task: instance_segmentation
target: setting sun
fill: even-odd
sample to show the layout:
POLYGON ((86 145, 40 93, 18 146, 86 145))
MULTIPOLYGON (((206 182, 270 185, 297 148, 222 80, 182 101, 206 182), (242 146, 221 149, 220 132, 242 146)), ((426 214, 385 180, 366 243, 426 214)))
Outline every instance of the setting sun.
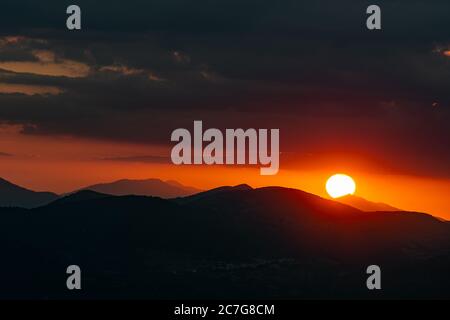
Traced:
POLYGON ((333 198, 338 198, 347 195, 354 194, 356 187, 354 180, 350 176, 343 174, 335 174, 328 179, 326 185, 326 189, 329 195, 333 198))

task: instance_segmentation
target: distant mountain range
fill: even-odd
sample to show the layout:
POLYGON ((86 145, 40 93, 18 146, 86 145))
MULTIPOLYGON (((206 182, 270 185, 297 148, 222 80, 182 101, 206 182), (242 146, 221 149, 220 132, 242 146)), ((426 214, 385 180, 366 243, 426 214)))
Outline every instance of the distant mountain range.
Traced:
POLYGON ((364 211, 402 211, 402 210, 389 205, 384 203, 376 202, 372 202, 360 197, 352 195, 349 195, 335 199, 335 201, 346 204, 361 210, 364 211))
POLYGON ((134 180, 124 179, 109 183, 97 184, 85 187, 81 190, 90 190, 102 193, 119 196, 126 195, 132 195, 155 196, 165 198, 172 198, 190 195, 200 192, 202 190, 191 187, 185 186, 173 180, 165 181, 158 179, 134 180))
MULTIPOLYGON (((183 185, 177 181, 171 180, 165 181, 158 179, 152 179, 138 180, 124 179, 108 183, 103 183, 91 185, 75 191, 60 196, 54 193, 48 192, 37 192, 23 188, 5 180, 0 178, 0 206, 13 206, 27 208, 31 208, 44 205, 66 195, 76 193, 83 190, 90 190, 101 194, 121 196, 130 195, 153 196, 167 199, 195 195, 199 198, 219 192, 226 191, 231 188, 244 190, 253 188, 245 184, 233 187, 226 186, 206 191, 183 185)), ((346 204, 363 211, 402 211, 402 210, 383 203, 372 202, 360 197, 350 195, 333 200, 335 201, 346 204)))
POLYGON ((13 184, 1 178, 0 179, 0 207, 16 207, 31 208, 40 206, 48 203, 57 199, 58 195, 54 193, 48 192, 36 192, 13 184))
POLYGON ((190 196, 171 199, 141 196, 113 196, 85 190, 61 198, 47 205, 30 210, 15 208, 0 208, 0 247, 2 251, 1 273, 9 276, 3 279, 0 298, 165 298, 169 299, 204 298, 254 299, 277 298, 450 298, 450 224, 423 213, 403 212, 365 212, 344 204, 326 199, 298 190, 278 187, 252 188, 244 184, 234 187, 222 187, 190 196), (71 264, 79 264, 83 271, 83 290, 74 293, 65 289, 65 268, 71 264), (375 293, 365 288, 366 268, 372 264, 380 265, 382 273, 383 290, 375 293))
MULTIPOLYGON (((173 198, 186 196, 201 192, 202 190, 191 187, 185 186, 173 180, 165 181, 157 179, 135 180, 124 179, 113 182, 92 185, 70 193, 75 193, 82 190, 90 190, 110 195, 115 195, 119 196, 126 195, 132 195, 155 196, 165 198, 173 198)), ((60 195, 50 192, 36 192, 14 184, 4 179, 0 178, 0 207, 11 207, 34 208, 47 204, 57 199, 66 195, 60 195)))

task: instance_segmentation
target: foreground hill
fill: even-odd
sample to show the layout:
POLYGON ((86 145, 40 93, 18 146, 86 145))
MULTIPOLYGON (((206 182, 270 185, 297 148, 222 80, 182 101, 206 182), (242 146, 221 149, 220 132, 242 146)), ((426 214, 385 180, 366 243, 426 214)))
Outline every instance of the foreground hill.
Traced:
POLYGON ((50 192, 37 192, 21 187, 1 178, 0 179, 0 207, 19 207, 30 208, 35 207, 46 204, 58 198, 58 195, 50 192))
POLYGON ((0 209, 0 239, 3 255, 1 271, 9 276, 3 281, 1 297, 62 298, 74 297, 95 298, 361 298, 381 297, 386 298, 450 298, 450 281, 447 273, 450 267, 450 225, 425 214, 401 212, 383 212, 369 213, 298 190, 275 187, 255 189, 243 185, 217 189, 197 195, 171 200, 140 196, 113 196, 84 191, 36 209, 0 209), (383 291, 376 294, 365 289, 365 268, 372 263, 380 265, 383 272, 383 291), (83 291, 75 293, 65 290, 65 268, 70 264, 77 264, 83 269, 83 291))

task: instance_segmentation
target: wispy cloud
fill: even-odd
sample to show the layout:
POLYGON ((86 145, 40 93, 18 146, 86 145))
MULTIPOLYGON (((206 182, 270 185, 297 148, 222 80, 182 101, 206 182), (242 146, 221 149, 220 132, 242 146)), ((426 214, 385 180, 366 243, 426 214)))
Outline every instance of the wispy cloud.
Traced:
POLYGON ((89 74, 90 68, 88 65, 72 60, 62 60, 57 62, 44 62, 40 61, 38 62, 0 62, 0 69, 11 71, 17 73, 26 73, 39 75, 52 76, 62 76, 66 77, 75 78, 85 77, 89 74))
POLYGON ((134 156, 112 157, 106 157, 101 159, 101 160, 108 161, 131 162, 150 163, 162 164, 166 164, 171 163, 170 158, 167 156, 161 156, 148 155, 144 156, 134 156))
POLYGON ((55 95, 59 94, 63 92, 63 90, 57 87, 51 86, 32 85, 22 84, 0 83, 0 93, 13 94, 18 93, 16 94, 33 95, 37 94, 40 95, 55 95))
POLYGON ((162 78, 155 74, 155 73, 148 70, 135 68, 124 65, 121 65, 118 64, 114 65, 110 65, 104 66, 99 69, 100 72, 109 72, 118 74, 126 76, 145 75, 149 80, 154 81, 164 81, 166 80, 162 78))
POLYGON ((0 152, 0 157, 12 157, 13 155, 9 153, 4 152, 0 152))
POLYGON ((108 72, 119 73, 123 75, 135 75, 142 74, 146 71, 145 70, 132 68, 124 65, 107 65, 109 66, 104 66, 99 69, 100 72, 108 72))
POLYGON ((172 54, 173 59, 178 63, 190 63, 191 59, 189 56, 179 51, 173 51, 172 54))
POLYGON ((31 39, 20 36, 11 36, 9 37, 0 38, 0 53, 5 54, 0 63, 0 69, 18 73, 23 73, 50 76, 62 76, 72 78, 86 77, 90 72, 90 67, 86 64, 82 62, 58 56, 56 53, 48 49, 37 49, 33 46, 41 46, 46 43, 44 40, 36 39, 31 39))

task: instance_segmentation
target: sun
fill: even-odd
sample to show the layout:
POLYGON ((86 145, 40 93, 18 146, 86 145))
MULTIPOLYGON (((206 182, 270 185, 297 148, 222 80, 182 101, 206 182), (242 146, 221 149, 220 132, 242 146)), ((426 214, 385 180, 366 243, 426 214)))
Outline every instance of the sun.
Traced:
POLYGON ((354 180, 350 176, 343 174, 335 174, 328 179, 326 183, 326 189, 329 195, 333 198, 338 198, 343 196, 348 195, 354 194, 356 187, 354 180))

